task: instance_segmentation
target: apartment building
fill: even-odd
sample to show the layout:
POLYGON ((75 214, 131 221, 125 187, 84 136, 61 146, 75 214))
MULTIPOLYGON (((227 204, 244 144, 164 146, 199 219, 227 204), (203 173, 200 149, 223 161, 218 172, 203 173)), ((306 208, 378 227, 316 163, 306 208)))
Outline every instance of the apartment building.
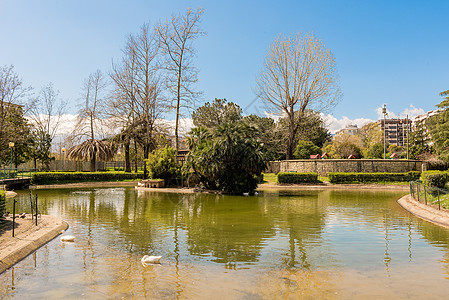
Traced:
POLYGON ((411 128, 412 121, 408 119, 382 119, 377 121, 383 133, 384 129, 384 123, 385 125, 385 134, 386 142, 390 144, 398 145, 399 146, 403 146, 407 144, 407 135, 411 128))

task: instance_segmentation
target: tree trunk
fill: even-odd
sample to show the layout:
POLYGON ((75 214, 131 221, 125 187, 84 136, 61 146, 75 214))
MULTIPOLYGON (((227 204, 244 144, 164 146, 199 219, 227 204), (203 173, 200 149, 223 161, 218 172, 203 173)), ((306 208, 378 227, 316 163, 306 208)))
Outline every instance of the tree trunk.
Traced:
POLYGON ((137 151, 138 153, 137 143, 138 142, 134 141, 135 155, 135 173, 139 172, 138 171, 138 155, 137 151))
POLYGON ((288 160, 293 158, 293 143, 295 131, 294 128, 295 124, 294 123, 294 115, 295 114, 287 116, 289 117, 289 126, 287 143, 286 148, 286 159, 288 160))
MULTIPOLYGON (((149 155, 149 147, 148 145, 144 147, 144 159, 148 159, 149 155)), ((144 179, 147 179, 148 178, 148 174, 147 165, 145 161, 144 162, 144 179)))
POLYGON ((91 159, 90 164, 90 170, 91 172, 95 172, 96 170, 96 161, 95 156, 91 159))
POLYGON ((125 172, 126 172, 130 173, 131 171, 130 154, 130 142, 128 142, 124 144, 125 152, 125 172))

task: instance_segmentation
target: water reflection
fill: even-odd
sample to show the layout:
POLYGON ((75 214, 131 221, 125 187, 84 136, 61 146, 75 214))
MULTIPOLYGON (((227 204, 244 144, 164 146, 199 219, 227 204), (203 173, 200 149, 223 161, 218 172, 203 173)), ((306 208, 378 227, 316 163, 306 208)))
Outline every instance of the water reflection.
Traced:
MULTIPOLYGON (((104 296, 145 298, 204 298, 216 296, 220 291, 232 298, 351 298, 355 295, 379 295, 372 285, 393 286, 406 292, 408 284, 415 284, 423 270, 430 273, 424 280, 438 292, 449 274, 449 231, 421 221, 403 211, 395 202, 405 192, 389 191, 357 191, 325 190, 264 193, 256 197, 239 197, 205 194, 137 193, 133 188, 116 189, 46 190, 37 191, 42 213, 60 216, 69 222, 71 234, 77 235, 77 244, 65 245, 56 240, 37 252, 30 266, 26 260, 18 266, 21 275, 12 282, 0 276, 0 287, 15 291, 12 295, 21 295, 31 291, 43 297, 55 298, 100 297, 104 296), (143 268, 139 259, 146 254, 163 256, 162 265, 143 268), (50 291, 39 286, 40 279, 52 283, 50 291), (58 284, 71 286, 65 289, 59 288, 58 284), (401 276, 405 269, 410 277, 401 276), (350 288, 356 282, 356 289, 350 288)), ((9 270, 8 277, 14 279, 14 273, 9 270)), ((397 297, 396 292, 387 295, 397 297)))

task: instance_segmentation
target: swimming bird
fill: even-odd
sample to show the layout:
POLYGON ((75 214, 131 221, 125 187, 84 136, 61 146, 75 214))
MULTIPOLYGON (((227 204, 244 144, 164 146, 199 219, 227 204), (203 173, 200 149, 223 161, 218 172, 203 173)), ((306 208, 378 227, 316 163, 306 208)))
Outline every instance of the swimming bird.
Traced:
POLYGON ((75 241, 75 237, 70 235, 64 235, 66 236, 61 236, 60 241, 63 242, 73 242, 75 241))
POLYGON ((141 260, 142 265, 145 266, 149 265, 150 264, 160 264, 160 260, 162 256, 154 256, 144 255, 141 260))

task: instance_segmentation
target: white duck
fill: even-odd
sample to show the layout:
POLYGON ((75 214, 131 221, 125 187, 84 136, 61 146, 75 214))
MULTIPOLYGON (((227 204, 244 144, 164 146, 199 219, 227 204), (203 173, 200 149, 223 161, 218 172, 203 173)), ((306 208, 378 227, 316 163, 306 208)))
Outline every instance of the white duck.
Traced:
POLYGON ((154 256, 144 255, 141 260, 142 265, 145 266, 149 265, 150 264, 160 264, 160 260, 162 256, 154 256))
POLYGON ((75 237, 70 235, 64 235, 66 236, 61 236, 60 241, 63 242, 73 242, 75 241, 75 237))

